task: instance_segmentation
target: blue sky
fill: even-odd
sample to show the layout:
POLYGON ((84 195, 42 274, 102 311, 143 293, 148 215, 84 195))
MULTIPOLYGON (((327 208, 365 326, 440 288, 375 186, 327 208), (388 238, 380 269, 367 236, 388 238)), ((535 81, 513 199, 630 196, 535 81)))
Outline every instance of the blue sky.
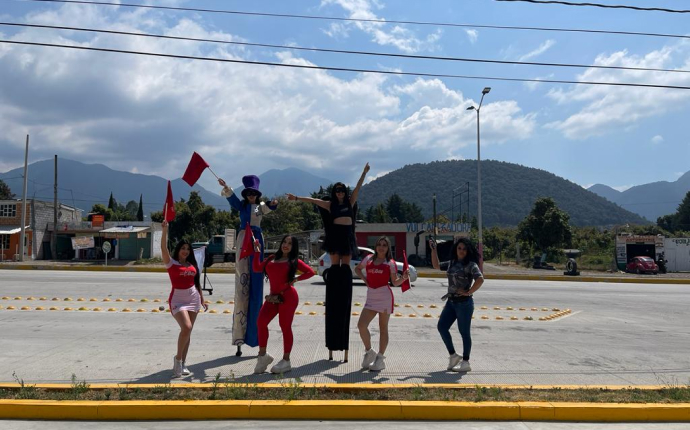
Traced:
MULTIPOLYGON (((218 174, 235 184, 245 174, 293 166, 327 177, 354 182, 366 160, 373 166, 370 179, 407 164, 452 158, 476 159, 475 116, 464 109, 478 99, 484 86, 492 86, 482 111, 482 157, 545 169, 582 185, 603 183, 619 188, 660 180, 672 181, 690 168, 690 140, 687 121, 690 116, 690 91, 599 87, 366 75, 160 59, 0 45, 0 172, 21 165, 24 134, 32 134, 32 161, 54 155, 86 162, 101 162, 113 168, 179 178, 193 150, 204 155, 218 174)), ((5 21, 78 26, 304 46, 479 58, 690 69, 690 40, 639 37, 378 24, 368 24, 139 10, 121 7, 35 4, 1 0, 0 17, 5 21)), ((590 28, 687 34, 687 16, 662 13, 494 2, 489 0, 457 1, 309 0, 240 2, 213 0, 149 2, 193 7, 404 20, 507 25, 590 28)), ((690 86, 690 74, 563 69, 353 56, 249 48, 42 30, 19 30, 0 26, 2 38, 292 63, 473 75, 580 80, 609 80, 690 86)), ((634 4, 676 7, 678 2, 646 0, 634 4)), ((202 185, 213 189, 210 175, 203 176, 202 185)))

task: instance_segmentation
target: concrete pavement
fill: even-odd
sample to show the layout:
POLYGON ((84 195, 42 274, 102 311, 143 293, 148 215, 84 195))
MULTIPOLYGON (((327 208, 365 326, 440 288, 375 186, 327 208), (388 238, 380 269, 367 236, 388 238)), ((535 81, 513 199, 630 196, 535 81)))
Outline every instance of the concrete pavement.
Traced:
MULTIPOLYGON (((412 290, 403 294, 395 290, 398 316, 391 319, 387 369, 379 373, 362 372, 359 367, 363 348, 356 329, 357 316, 352 316, 350 362, 328 361, 324 341, 323 314, 324 286, 320 279, 298 284, 301 304, 293 325, 296 341, 292 357, 293 371, 288 376, 306 382, 329 383, 347 382, 512 384, 667 385, 690 383, 690 316, 686 310, 688 286, 490 280, 476 295, 473 334, 472 372, 465 375, 446 372, 447 354, 434 326, 442 306, 443 279, 420 279, 412 290), (543 322, 537 318, 558 313, 552 309, 570 309, 572 313, 543 322)), ((0 381, 13 382, 13 373, 28 382, 69 382, 72 373, 89 382, 169 383, 178 327, 168 312, 152 312, 166 301, 170 289, 167 275, 159 273, 107 273, 40 271, 0 271, 0 323, 5 330, 0 340, 0 381)), ((244 357, 235 357, 230 340, 231 317, 223 312, 233 310, 234 276, 226 274, 208 275, 215 288, 211 308, 218 313, 199 315, 187 363, 195 375, 183 381, 210 381, 217 375, 242 381, 267 382, 277 378, 273 375, 251 375, 257 350, 246 347, 244 357)), ((270 326, 269 353, 278 358, 282 353, 282 337, 276 320, 270 326)), ((353 302, 365 303, 365 286, 356 283, 353 302)), ((379 338, 375 322, 371 327, 375 341, 379 338)), ((454 333, 457 349, 461 350, 460 336, 454 333)), ((353 306, 353 312, 361 312, 361 306, 353 306)))

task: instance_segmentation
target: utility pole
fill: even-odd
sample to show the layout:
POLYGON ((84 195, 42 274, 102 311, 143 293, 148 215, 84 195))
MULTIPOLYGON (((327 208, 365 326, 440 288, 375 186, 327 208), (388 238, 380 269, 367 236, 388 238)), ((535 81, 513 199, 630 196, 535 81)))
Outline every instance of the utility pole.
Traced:
POLYGON ((51 254, 53 260, 57 259, 56 254, 57 234, 58 212, 58 157, 59 156, 55 155, 54 160, 54 214, 53 221, 54 219, 51 241, 51 254))
POLYGON ((23 205, 21 213, 21 228, 19 250, 19 261, 24 261, 26 233, 27 197, 28 175, 28 159, 29 137, 28 133, 26 139, 25 158, 24 171, 23 194, 23 205))
POLYGON ((437 222, 436 201, 436 194, 433 194, 433 226, 434 224, 433 233, 434 242, 438 241, 437 240, 437 222))

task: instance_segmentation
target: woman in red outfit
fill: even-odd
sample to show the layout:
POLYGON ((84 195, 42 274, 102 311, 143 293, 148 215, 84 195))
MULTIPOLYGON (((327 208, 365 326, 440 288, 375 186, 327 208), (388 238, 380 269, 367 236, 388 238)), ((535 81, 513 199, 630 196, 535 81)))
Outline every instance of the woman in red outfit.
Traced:
POLYGON ((177 353, 174 358, 173 377, 189 376, 191 373, 187 368, 185 363, 191 340, 191 333, 198 313, 202 308, 206 309, 200 283, 200 271, 190 244, 187 240, 180 241, 176 246, 171 257, 167 246, 168 232, 168 222, 163 220, 162 227, 161 249, 163 262, 166 266, 172 285, 172 289, 168 301, 171 313, 180 327, 180 332, 178 338, 177 353))
MULTIPOLYGON (((271 368, 271 373, 280 374, 291 371, 290 355, 293 344, 292 322, 299 302, 299 297, 293 283, 311 278, 314 274, 313 269, 299 258, 298 242, 296 238, 288 235, 283 238, 280 248, 274 255, 261 262, 259 258, 253 258, 253 272, 263 272, 267 275, 270 285, 270 295, 266 299, 259 313, 258 319, 259 357, 253 373, 257 374, 264 373, 269 365, 274 359, 266 352, 269 333, 268 328, 269 323, 278 315, 283 338, 284 353, 281 361, 271 368), (296 276, 298 271, 302 275, 296 276)), ((260 253, 260 245, 255 244, 255 253, 260 253)))

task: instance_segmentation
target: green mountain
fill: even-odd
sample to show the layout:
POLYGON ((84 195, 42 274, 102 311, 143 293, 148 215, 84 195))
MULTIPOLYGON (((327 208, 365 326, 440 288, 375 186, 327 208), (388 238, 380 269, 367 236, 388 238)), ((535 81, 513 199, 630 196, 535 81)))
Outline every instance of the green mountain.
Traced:
MULTIPOLYGON (((515 226, 528 214, 537 197, 553 197, 559 207, 571 215, 571 224, 581 226, 608 226, 627 223, 648 224, 647 220, 614 204, 574 183, 546 171, 511 163, 489 160, 482 162, 482 206, 484 226, 515 226)), ((450 217, 451 213, 453 190, 463 187, 469 182, 469 217, 476 216, 477 206, 477 163, 473 160, 457 160, 408 165, 366 184, 362 189, 359 200, 362 210, 386 200, 391 194, 396 193, 409 202, 416 202, 429 218, 432 214, 432 194, 437 194, 437 212, 450 217)), ((456 218, 460 212, 459 200, 464 199, 462 211, 467 212, 466 194, 462 197, 456 197, 454 213, 456 218)))

